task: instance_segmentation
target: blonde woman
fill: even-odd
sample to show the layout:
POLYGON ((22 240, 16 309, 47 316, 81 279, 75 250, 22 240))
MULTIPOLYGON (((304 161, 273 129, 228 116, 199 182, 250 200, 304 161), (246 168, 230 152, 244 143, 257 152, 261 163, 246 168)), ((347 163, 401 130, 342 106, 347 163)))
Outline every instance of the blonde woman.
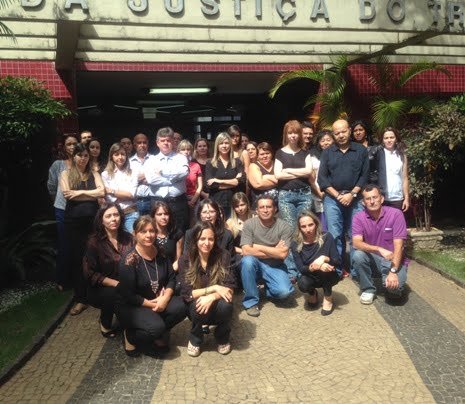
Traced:
POLYGON ((342 274, 340 257, 336 247, 334 239, 330 233, 323 233, 321 229, 321 224, 316 215, 312 212, 308 210, 304 210, 299 215, 297 219, 298 226, 294 240, 291 245, 291 249, 297 268, 302 274, 298 281, 298 286, 301 292, 309 294, 305 301, 309 308, 316 308, 318 304, 318 294, 316 288, 323 288, 324 295, 321 315, 326 316, 331 314, 333 310, 332 287, 338 283, 342 274))
POLYGON ((192 238, 187 252, 180 257, 179 264, 181 294, 188 307, 188 316, 192 322, 187 351, 189 355, 194 357, 199 356, 204 332, 203 325, 216 325, 214 335, 218 345, 217 349, 220 354, 225 355, 231 351, 230 336, 233 307, 232 303, 233 291, 236 286, 234 274, 230 269, 230 256, 228 252, 219 248, 215 228, 210 222, 205 221, 196 224, 192 230, 192 238))
POLYGON ((242 250, 240 245, 240 241, 244 222, 253 216, 247 196, 243 192, 239 192, 234 194, 231 201, 232 207, 231 217, 226 221, 226 227, 230 230, 233 235, 234 239, 234 245, 236 254, 242 255, 242 250))
POLYGON ((245 177, 242 163, 239 158, 235 158, 232 146, 232 142, 230 137, 227 133, 223 132, 216 137, 213 158, 207 163, 205 180, 208 186, 210 198, 221 206, 224 212, 225 218, 229 218, 231 213, 231 199, 233 194, 238 191, 245 183, 245 177))
POLYGON ((66 268, 70 272, 74 289, 76 305, 70 311, 70 315, 77 315, 87 308, 86 291, 86 286, 83 274, 82 263, 88 237, 92 230, 94 218, 98 210, 98 198, 104 197, 104 186, 100 174, 92 170, 89 151, 87 144, 77 144, 74 149, 72 165, 69 170, 63 171, 60 178, 60 187, 67 202, 64 217, 66 242, 69 247, 68 260, 66 268))
POLYGON ((203 174, 200 166, 197 162, 192 160, 193 146, 188 140, 183 140, 178 144, 177 152, 184 155, 188 159, 189 165, 189 173, 186 179, 186 193, 188 201, 190 227, 195 223, 195 212, 198 205, 203 187, 203 174))
POLYGON ((124 228, 127 232, 132 233, 135 220, 139 217, 136 204, 135 195, 138 183, 137 176, 133 175, 129 163, 125 147, 120 143, 114 143, 110 148, 106 167, 102 174, 102 178, 105 188, 107 202, 117 203, 124 214, 124 228))

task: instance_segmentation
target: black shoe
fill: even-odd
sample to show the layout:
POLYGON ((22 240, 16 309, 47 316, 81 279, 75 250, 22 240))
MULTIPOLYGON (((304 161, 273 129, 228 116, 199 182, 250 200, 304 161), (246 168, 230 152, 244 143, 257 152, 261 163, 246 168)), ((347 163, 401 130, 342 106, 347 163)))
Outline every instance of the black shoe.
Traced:
POLYGON ((140 352, 136 349, 138 348, 132 349, 130 350, 126 349, 126 341, 127 341, 126 337, 126 333, 124 330, 122 333, 122 341, 124 350, 127 356, 132 357, 138 357, 140 356, 140 352))
POLYGON ((309 309, 313 309, 317 308, 319 303, 318 298, 318 292, 315 288, 314 292, 307 297, 306 298, 306 305, 309 309), (316 302, 311 302, 307 299, 310 297, 314 297, 315 301, 316 302))

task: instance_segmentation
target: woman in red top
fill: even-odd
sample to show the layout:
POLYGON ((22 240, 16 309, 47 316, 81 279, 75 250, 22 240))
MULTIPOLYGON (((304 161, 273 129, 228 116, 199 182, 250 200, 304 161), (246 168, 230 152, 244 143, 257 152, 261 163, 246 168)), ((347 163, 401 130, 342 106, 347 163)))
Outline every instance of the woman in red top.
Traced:
POLYGON ((183 155, 188 159, 189 163, 189 173, 186 179, 186 193, 188 201, 190 216, 190 227, 195 223, 195 210, 198 204, 201 194, 203 186, 203 177, 201 168, 198 162, 192 161, 193 145, 187 140, 183 140, 178 144, 177 152, 183 155))

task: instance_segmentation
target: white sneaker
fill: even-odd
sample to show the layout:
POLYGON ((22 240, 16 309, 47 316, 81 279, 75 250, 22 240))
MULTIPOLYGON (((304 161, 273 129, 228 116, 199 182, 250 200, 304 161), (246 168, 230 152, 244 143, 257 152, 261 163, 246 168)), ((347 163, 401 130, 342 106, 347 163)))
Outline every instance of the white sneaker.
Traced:
POLYGON ((363 304, 368 305, 372 304, 375 297, 375 293, 371 292, 363 292, 360 297, 360 302, 363 304))

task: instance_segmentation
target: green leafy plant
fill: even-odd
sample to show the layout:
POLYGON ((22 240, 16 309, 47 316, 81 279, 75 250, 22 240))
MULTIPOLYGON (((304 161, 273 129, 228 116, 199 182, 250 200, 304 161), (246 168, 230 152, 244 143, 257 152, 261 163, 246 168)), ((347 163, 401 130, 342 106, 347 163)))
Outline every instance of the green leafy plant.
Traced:
POLYGON ((463 93, 463 94, 455 96, 450 99, 450 102, 457 107, 458 111, 462 113, 463 114, 465 114, 465 93, 463 93))
POLYGON ((29 137, 40 129, 45 120, 67 117, 71 113, 63 103, 54 99, 51 95, 49 90, 43 87, 43 84, 32 78, 26 77, 17 77, 8 76, 0 78, 0 144, 9 141, 27 140, 29 137))
POLYGON ((34 223, 29 227, 15 235, 2 240, 0 240, 0 274, 1 284, 4 285, 10 280, 26 280, 31 278, 37 271, 41 271, 53 269, 55 265, 55 261, 56 251, 54 247, 54 236, 56 221, 42 221, 34 223))
MULTIPOLYGON (((3 36, 9 37, 15 42, 16 42, 16 38, 14 34, 5 24, 0 21, 0 37, 3 36)), ((9 5, 13 3, 13 0, 0 0, 0 10, 5 8, 9 5)))
POLYGON ((321 70, 317 69, 305 69, 286 72, 280 75, 269 92, 270 98, 273 98, 281 87, 292 81, 299 79, 309 79, 320 83, 320 91, 316 94, 309 97, 304 106, 305 107, 315 103, 319 109, 319 113, 312 116, 313 121, 323 128, 330 127, 335 120, 342 118, 347 118, 349 112, 345 97, 346 87, 347 87, 346 76, 349 61, 346 55, 338 56, 330 68, 321 70))
POLYGON ((437 103, 425 114, 422 121, 414 127, 406 128, 401 131, 403 139, 407 145, 407 153, 409 160, 409 169, 410 191, 414 201, 414 213, 417 230, 431 231, 431 209, 437 184, 442 178, 443 173, 453 167, 456 160, 464 151, 465 137, 465 114, 461 113, 453 102, 444 103, 437 103))
POLYGON ((372 118, 374 131, 378 133, 388 126, 397 127, 410 116, 416 114, 422 114, 431 109, 435 102, 429 97, 406 97, 402 96, 402 88, 411 80, 415 77, 427 71, 435 71, 450 78, 452 74, 444 67, 434 62, 425 61, 412 64, 405 70, 401 72, 397 72, 389 60, 388 56, 383 55, 377 58, 374 63, 375 70, 369 75, 369 81, 379 93, 375 98, 372 105, 372 118))

